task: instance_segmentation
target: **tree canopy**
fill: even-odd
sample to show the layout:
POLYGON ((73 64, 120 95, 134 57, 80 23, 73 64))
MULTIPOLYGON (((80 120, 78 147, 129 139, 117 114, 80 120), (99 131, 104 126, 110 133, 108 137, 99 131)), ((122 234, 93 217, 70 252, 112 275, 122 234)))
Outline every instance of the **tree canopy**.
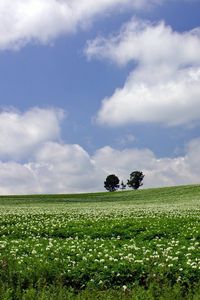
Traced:
POLYGON ((105 182, 104 181, 104 185, 105 189, 106 189, 111 192, 116 191, 119 187, 119 179, 116 175, 112 174, 110 175, 108 175, 105 182))
POLYGON ((136 190, 141 186, 143 185, 142 181, 143 181, 145 175, 141 172, 139 171, 135 171, 130 174, 130 178, 127 182, 127 185, 132 188, 136 190))

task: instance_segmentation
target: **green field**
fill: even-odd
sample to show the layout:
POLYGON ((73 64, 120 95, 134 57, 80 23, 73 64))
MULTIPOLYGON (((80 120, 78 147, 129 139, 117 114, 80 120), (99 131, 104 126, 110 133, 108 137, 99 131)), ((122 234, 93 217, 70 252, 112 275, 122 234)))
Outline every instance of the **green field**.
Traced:
POLYGON ((196 185, 122 192, 72 195, 51 195, 0 197, 0 299, 166 299, 200 299, 200 186, 196 185))

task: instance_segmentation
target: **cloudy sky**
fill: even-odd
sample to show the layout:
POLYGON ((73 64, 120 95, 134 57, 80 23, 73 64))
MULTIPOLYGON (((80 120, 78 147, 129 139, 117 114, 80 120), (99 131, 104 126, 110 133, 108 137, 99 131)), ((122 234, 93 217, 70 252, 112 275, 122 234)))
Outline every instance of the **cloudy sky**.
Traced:
POLYGON ((57 193, 70 193, 99 191, 103 190, 103 182, 108 174, 115 173, 122 180, 126 181, 132 171, 141 170, 145 173, 144 187, 152 187, 194 183, 200 183, 200 18, 200 0, 195 0, 0 0, 0 194, 57 193))

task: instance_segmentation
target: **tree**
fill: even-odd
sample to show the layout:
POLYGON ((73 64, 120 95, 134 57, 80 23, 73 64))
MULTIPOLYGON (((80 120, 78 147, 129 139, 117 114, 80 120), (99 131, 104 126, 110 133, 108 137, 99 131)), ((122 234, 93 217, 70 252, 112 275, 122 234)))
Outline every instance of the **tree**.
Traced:
POLYGON ((127 182, 127 185, 132 188, 136 190, 141 186, 144 184, 142 182, 145 175, 141 172, 139 171, 135 171, 130 174, 130 178, 127 182))
POLYGON ((126 188, 126 183, 125 185, 123 181, 122 180, 120 186, 121 190, 127 189, 126 188))
POLYGON ((119 179, 116 175, 112 174, 110 175, 108 175, 105 182, 104 181, 104 185, 105 189, 106 189, 111 192, 116 191, 119 187, 119 179))

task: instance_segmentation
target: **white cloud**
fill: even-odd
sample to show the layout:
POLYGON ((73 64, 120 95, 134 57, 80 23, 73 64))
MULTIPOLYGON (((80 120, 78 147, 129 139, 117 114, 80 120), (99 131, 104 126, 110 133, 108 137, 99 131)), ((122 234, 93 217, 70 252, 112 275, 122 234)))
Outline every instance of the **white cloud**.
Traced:
POLYGON ((78 145, 62 145, 57 143, 49 142, 42 147, 39 151, 36 159, 31 162, 23 164, 11 162, 0 163, 0 194, 18 194, 41 193, 68 193, 87 192, 104 191, 103 182, 108 174, 115 174, 122 180, 126 181, 132 171, 137 170, 143 171, 145 175, 144 187, 153 187, 177 185, 181 184, 198 183, 200 180, 200 171, 198 167, 200 146, 200 140, 195 140, 189 144, 187 153, 184 156, 175 158, 157 158, 151 150, 147 149, 125 149, 120 151, 107 146, 98 150, 92 157, 78 145))
POLYGON ((86 52, 88 58, 93 58, 93 57, 111 60, 119 65, 125 65, 131 61, 137 61, 140 65, 151 66, 163 64, 172 66, 175 68, 178 66, 184 66, 186 65, 200 63, 200 28, 196 28, 190 31, 181 33, 173 31, 171 27, 166 25, 163 21, 158 23, 154 23, 134 18, 132 20, 122 26, 121 31, 116 35, 108 37, 110 38, 99 37, 87 43, 86 52))
POLYGON ((89 0, 0 0, 0 50, 8 49, 19 48, 31 41, 34 42, 47 43, 62 34, 74 32, 79 28, 85 28, 99 15, 106 14, 113 10, 118 11, 122 9, 140 9, 152 4, 160 2, 159 0, 103 0, 99 1, 89 0))
POLYGON ((47 109, 33 108, 23 113, 15 111, 0 111, 0 158, 9 159, 23 159, 28 157, 26 156, 31 156, 36 149, 40 146, 47 141, 52 140, 58 140, 60 136, 60 122, 63 117, 63 112, 58 109, 47 109))
POLYGON ((130 173, 135 170, 140 170, 145 173, 144 187, 153 187, 177 185, 181 184, 198 183, 200 179, 200 171, 198 167, 199 163, 200 140, 198 139, 190 142, 187 149, 185 156, 173 158, 157 158, 150 149, 138 149, 134 148, 130 149, 125 149, 120 151, 107 146, 98 150, 94 157, 94 159, 98 168, 102 168, 106 174, 115 173, 125 181, 129 176, 130 173))
POLYGON ((7 161, 8 162, 0 162, 0 193, 1 195, 12 194, 30 194, 39 193, 43 191, 40 189, 39 180, 29 168, 25 165, 19 163, 7 161))
POLYGON ((33 108, 25 112, 21 112, 12 110, 4 111, 0 112, 0 194, 52 193, 73 192, 84 190, 89 190, 98 189, 98 181, 97 179, 102 171, 96 170, 93 160, 85 150, 78 145, 72 145, 62 144, 60 135, 61 127, 61 123, 64 113, 61 109, 49 109, 33 108))
POLYGON ((175 32, 169 27, 162 22, 155 24, 139 20, 132 20, 129 23, 123 26, 119 34, 111 37, 107 39, 99 37, 92 41, 88 42, 86 53, 89 58, 95 57, 102 59, 108 59, 122 66, 131 61, 135 61, 138 65, 129 76, 122 89, 117 89, 111 97, 105 98, 97 117, 98 122, 114 126, 137 122, 157 122, 169 125, 178 125, 200 121, 200 115, 200 27, 191 31, 182 33, 175 32))
POLYGON ((163 75, 162 67, 158 67, 154 72, 159 72, 154 75, 153 71, 152 69, 148 75, 148 70, 144 69, 139 69, 131 74, 122 89, 117 89, 113 95, 109 98, 104 99, 101 109, 98 114, 97 119, 100 123, 105 123, 112 126, 117 126, 137 122, 157 122, 166 124, 172 126, 185 124, 200 121, 200 68, 190 68, 178 70, 172 73, 168 76, 163 75), (150 81, 147 76, 151 74, 152 74, 150 81), (159 74, 161 78, 157 78, 159 74))
POLYGON ((33 173, 39 179, 40 185, 40 190, 46 193, 57 193, 70 192, 70 193, 82 191, 93 191, 99 187, 97 179, 101 173, 96 169, 93 161, 89 155, 82 147, 78 145, 74 145, 62 144, 51 142, 47 142, 37 153, 34 161, 28 165, 30 169, 33 173))
POLYGON ((174 158, 159 158, 149 149, 139 149, 133 148, 120 150, 114 149, 108 146, 98 149, 92 156, 88 153, 79 145, 66 144, 59 142, 59 135, 61 118, 57 115, 57 111, 40 109, 31 109, 23 114, 15 112, 2 112, 4 117, 3 120, 7 126, 6 136, 10 143, 6 144, 6 139, 2 140, 1 144, 5 143, 6 147, 3 152, 0 150, 0 194, 22 194, 45 193, 67 193, 100 191, 104 190, 103 183, 107 175, 114 173, 122 180, 126 181, 132 171, 137 170, 143 171, 145 175, 144 187, 149 187, 196 183, 200 181, 199 157, 200 147, 200 139, 193 140, 187 146, 185 155, 174 158), (24 160, 14 161, 16 157, 20 157, 24 160), (42 138, 38 131, 38 127, 43 133, 42 138), (19 120, 12 123, 10 119, 19 120), (51 123, 51 127, 47 125, 51 123))

